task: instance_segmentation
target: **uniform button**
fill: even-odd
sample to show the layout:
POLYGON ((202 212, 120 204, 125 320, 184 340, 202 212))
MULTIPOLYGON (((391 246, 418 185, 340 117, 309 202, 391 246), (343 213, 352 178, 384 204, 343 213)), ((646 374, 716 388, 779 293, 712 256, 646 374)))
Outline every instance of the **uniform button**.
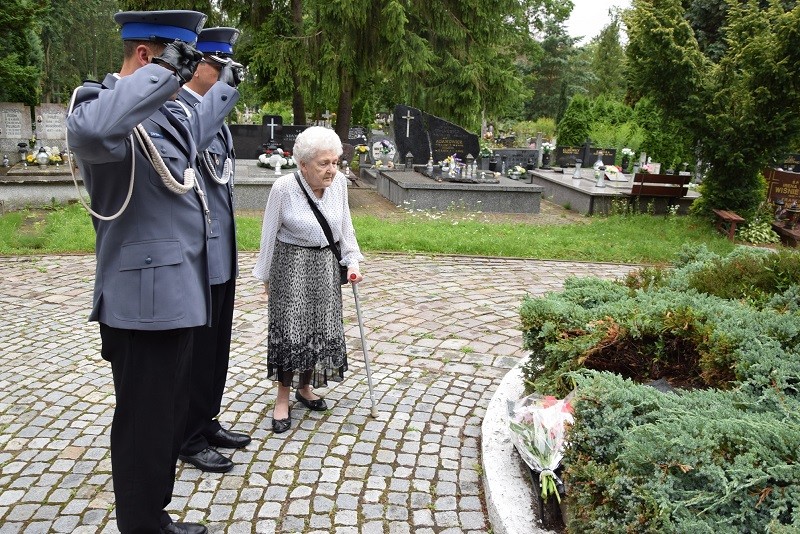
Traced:
POLYGON ((150 264, 152 263, 152 258, 148 256, 145 260, 145 263, 149 265, 150 264))
POLYGON ((225 95, 224 95, 221 97, 223 101, 225 101, 229 98, 225 95))
POLYGON ((150 81, 156 83, 154 82, 158 82, 159 78, 157 76, 153 75, 150 76, 150 81))

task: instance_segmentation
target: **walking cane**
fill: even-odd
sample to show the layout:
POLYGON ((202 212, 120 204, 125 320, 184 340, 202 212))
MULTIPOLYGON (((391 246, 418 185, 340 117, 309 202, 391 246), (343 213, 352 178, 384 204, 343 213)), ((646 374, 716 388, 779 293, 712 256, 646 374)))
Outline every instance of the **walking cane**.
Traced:
POLYGON ((356 274, 351 274, 350 278, 353 291, 362 345, 369 391, 371 403, 371 417, 378 418, 378 412, 375 401, 368 351, 364 331, 357 286, 358 285, 352 281, 356 278, 356 274))

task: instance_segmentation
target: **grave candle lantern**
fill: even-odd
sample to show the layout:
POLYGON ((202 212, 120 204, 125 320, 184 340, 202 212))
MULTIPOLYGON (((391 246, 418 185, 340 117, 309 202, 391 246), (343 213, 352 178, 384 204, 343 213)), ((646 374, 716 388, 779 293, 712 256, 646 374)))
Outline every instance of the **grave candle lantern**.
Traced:
POLYGON ((40 147, 35 159, 36 159, 37 164, 41 167, 47 166, 49 162, 49 156, 45 150, 44 147, 40 147))

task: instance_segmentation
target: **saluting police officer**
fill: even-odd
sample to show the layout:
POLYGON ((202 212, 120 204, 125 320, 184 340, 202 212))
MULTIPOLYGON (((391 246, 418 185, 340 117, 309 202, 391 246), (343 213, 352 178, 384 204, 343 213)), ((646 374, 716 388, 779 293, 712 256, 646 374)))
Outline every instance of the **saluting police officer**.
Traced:
POLYGON ((206 130, 203 118, 223 110, 210 91, 215 85, 227 83, 235 88, 241 80, 240 65, 232 62, 233 46, 240 33, 236 28, 205 28, 198 34, 197 49, 204 55, 191 80, 183 86, 178 96, 198 149, 197 167, 202 174, 211 215, 211 233, 209 237, 209 270, 211 285, 212 319, 210 327, 198 327, 195 332, 191 386, 191 399, 185 438, 179 458, 206 472, 229 472, 233 467, 233 462, 212 447, 239 449, 251 442, 250 436, 226 430, 218 420, 228 370, 234 302, 235 282, 238 272, 234 217, 233 193, 235 164, 232 135, 226 124, 216 131, 206 130))
MULTIPOLYGON (((191 134, 166 105, 192 76, 203 55, 192 46, 207 17, 195 11, 158 11, 154 12, 122 12, 115 15, 124 43, 124 59, 119 74, 108 74, 102 83, 88 82, 75 91, 74 108, 67 120, 69 146, 78 158, 82 178, 90 195, 96 238, 96 276, 91 320, 100 322, 102 357, 111 363, 116 399, 111 435, 112 476, 116 501, 117 526, 122 533, 169 533, 202 534, 208 530, 200 524, 174 523, 165 510, 171 499, 178 453, 183 440, 189 403, 189 386, 194 329, 212 322, 207 245, 211 225, 202 179, 192 167, 198 155, 191 134)), ((219 115, 226 116, 239 97, 237 90, 221 83, 216 98, 229 108, 219 115)), ((221 127, 222 119, 207 127, 215 131, 221 127)))

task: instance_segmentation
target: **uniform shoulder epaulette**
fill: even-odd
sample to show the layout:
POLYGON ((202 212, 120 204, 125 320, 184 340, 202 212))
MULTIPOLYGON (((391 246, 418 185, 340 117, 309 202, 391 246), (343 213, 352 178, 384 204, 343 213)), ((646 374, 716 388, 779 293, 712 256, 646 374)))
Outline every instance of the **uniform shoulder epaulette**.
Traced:
POLYGON ((85 79, 82 83, 83 87, 87 87, 102 88, 103 86, 101 82, 94 80, 89 79, 85 79))

